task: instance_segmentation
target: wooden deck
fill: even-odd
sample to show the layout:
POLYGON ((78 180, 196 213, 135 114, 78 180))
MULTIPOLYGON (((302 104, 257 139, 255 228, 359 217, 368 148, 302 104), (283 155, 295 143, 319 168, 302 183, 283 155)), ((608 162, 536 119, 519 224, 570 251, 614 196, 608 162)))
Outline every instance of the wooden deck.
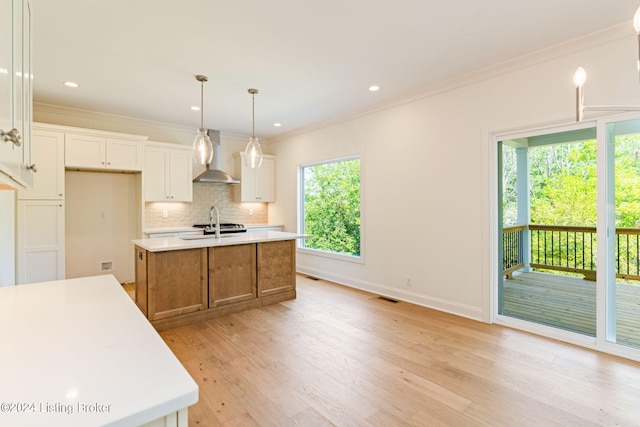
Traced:
MULTIPOLYGON (((543 273, 530 272, 532 273, 516 273, 512 279, 506 279, 504 283, 503 308, 504 315, 575 332, 591 336, 596 335, 596 283, 579 278, 543 273)), ((640 348, 640 285, 618 283, 616 291, 617 295, 617 343, 640 348)))

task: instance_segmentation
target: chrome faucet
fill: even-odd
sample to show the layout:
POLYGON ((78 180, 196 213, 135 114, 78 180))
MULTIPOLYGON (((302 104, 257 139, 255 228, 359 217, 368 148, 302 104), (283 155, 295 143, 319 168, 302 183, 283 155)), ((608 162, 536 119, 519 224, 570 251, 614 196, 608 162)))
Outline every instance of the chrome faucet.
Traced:
POLYGON ((210 224, 209 228, 210 230, 214 228, 213 221, 213 216, 214 210, 216 215, 216 220, 215 237, 218 238, 220 237, 220 225, 219 214, 218 209, 214 206, 212 206, 210 210, 210 214, 209 219, 210 224))

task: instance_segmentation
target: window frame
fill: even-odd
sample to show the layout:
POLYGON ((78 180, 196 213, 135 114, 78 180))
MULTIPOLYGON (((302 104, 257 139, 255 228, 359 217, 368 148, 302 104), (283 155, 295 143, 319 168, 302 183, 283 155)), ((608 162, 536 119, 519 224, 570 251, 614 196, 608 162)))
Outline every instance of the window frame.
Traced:
POLYGON ((301 253, 333 259, 361 264, 365 264, 364 223, 364 202, 363 155, 353 155, 333 158, 301 164, 298 165, 298 230, 299 234, 304 234, 305 225, 304 218, 305 185, 304 184, 304 169, 309 167, 346 161, 359 160, 360 186, 359 184, 360 201, 359 205, 360 211, 360 255, 356 255, 344 254, 305 247, 303 239, 298 239, 297 251, 301 253))

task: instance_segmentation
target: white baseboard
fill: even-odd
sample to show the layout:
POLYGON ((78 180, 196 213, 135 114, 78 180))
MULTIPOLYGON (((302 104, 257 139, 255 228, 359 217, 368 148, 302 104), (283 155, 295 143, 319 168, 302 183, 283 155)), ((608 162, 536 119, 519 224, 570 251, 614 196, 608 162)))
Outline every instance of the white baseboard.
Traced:
POLYGON ((478 321, 482 321, 482 312, 481 308, 462 304, 411 292, 406 291, 381 284, 364 281, 330 273, 318 270, 298 264, 297 269, 298 273, 325 280, 390 298, 414 304, 478 321))

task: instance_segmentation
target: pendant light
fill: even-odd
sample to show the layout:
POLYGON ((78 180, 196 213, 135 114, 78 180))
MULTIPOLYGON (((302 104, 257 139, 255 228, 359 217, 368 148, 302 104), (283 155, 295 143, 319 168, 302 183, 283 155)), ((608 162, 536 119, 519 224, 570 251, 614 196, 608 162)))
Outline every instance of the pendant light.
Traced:
POLYGON ((201 83, 200 123, 200 127, 193 143, 193 151, 192 151, 194 163, 204 165, 211 163, 213 156, 213 145, 203 125, 203 93, 204 83, 208 81, 207 77, 203 75, 196 75, 196 80, 201 83))
POLYGON ((248 89, 248 93, 252 94, 252 134, 246 147, 244 152, 245 154, 245 163, 248 167, 253 168, 257 168, 261 166, 263 160, 263 156, 260 144, 258 139, 255 135, 255 95, 259 91, 256 89, 248 89))

